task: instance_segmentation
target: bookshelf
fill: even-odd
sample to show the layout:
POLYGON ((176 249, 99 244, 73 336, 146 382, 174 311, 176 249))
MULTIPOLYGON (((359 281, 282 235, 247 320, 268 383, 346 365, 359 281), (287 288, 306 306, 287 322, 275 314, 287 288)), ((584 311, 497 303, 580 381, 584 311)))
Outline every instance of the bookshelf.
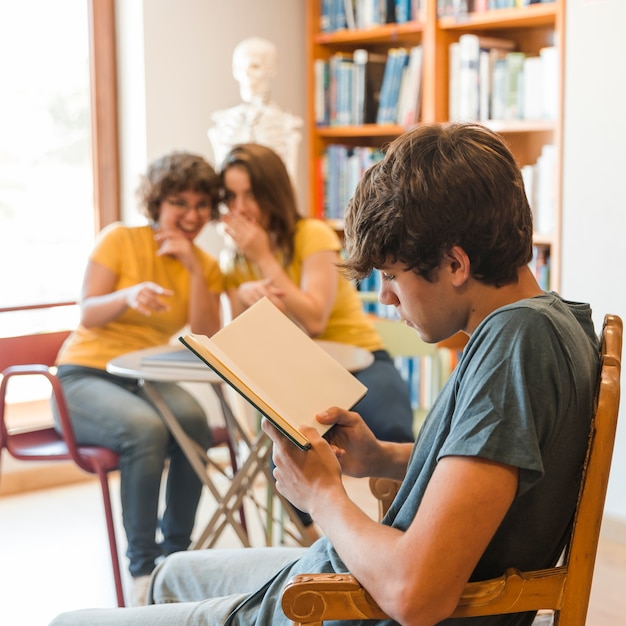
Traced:
MULTIPOLYGON (((308 100, 307 123, 309 160, 309 214, 327 218, 327 172, 324 158, 330 145, 341 145, 352 151, 355 147, 382 148, 405 130, 404 126, 391 123, 340 126, 319 121, 319 80, 316 76, 315 62, 326 61, 338 53, 348 56, 358 48, 386 55, 391 48, 422 46, 421 91, 419 121, 446 121, 450 119, 451 46, 467 33, 486 38, 498 38, 513 41, 516 51, 528 57, 539 57, 543 48, 551 48, 555 54, 556 66, 551 84, 554 91, 553 106, 549 114, 527 118, 522 113, 506 119, 481 118, 477 120, 503 135, 521 165, 528 173, 537 172, 540 164, 549 163, 550 197, 547 226, 536 232, 534 240, 540 262, 549 262, 549 275, 544 275, 544 287, 558 291, 560 284, 561 181, 564 14, 566 0, 557 0, 517 7, 443 15, 443 0, 412 0, 418 6, 405 23, 386 23, 366 28, 342 28, 331 31, 322 28, 322 6, 329 0, 307 0, 307 75, 308 100)), ((330 221, 339 233, 343 227, 340 216, 333 214, 330 221)), ((531 203, 535 211, 534 193, 531 203)), ((537 215, 534 223, 540 223, 537 215)))

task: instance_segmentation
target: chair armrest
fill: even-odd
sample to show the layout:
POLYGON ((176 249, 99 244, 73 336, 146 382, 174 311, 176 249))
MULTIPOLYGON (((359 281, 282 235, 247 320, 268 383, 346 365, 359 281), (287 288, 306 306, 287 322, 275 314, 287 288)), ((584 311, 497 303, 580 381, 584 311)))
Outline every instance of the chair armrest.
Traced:
MULTIPOLYGON (((321 625, 324 620, 381 619, 388 617, 377 605, 369 594, 351 574, 304 574, 292 577, 283 590, 282 607, 286 616, 297 624, 315 626, 321 625)), ((560 609, 567 571, 564 566, 529 572, 521 572, 513 568, 508 569, 501 577, 467 584, 456 608, 450 617, 467 617, 483 615, 494 615, 543 609, 560 609)))
POLYGON ((373 496, 378 500, 379 514, 379 521, 383 518, 400 488, 401 481, 394 480, 389 478, 370 477, 369 482, 370 490, 373 496))
POLYGON ((73 426, 71 422, 64 394, 60 381, 47 365, 40 364, 22 364, 8 367, 1 373, 2 377, 0 383, 0 416, 4 415, 6 403, 6 396, 8 383, 10 379, 16 376, 43 376, 48 382, 51 389, 51 400, 56 403, 60 427, 63 433, 63 438, 71 454, 75 461, 81 468, 85 469, 84 465, 78 461, 79 457, 78 446, 75 439, 73 426))
POLYGON ((370 595, 351 574, 304 574, 292 577, 283 590, 281 602, 284 614, 296 624, 317 625, 328 619, 383 619, 388 616, 380 609, 370 595))

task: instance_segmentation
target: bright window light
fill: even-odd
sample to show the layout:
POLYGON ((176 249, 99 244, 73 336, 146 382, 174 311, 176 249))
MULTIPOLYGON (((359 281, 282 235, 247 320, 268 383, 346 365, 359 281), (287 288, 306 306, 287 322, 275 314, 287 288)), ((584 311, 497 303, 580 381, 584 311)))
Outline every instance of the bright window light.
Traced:
POLYGON ((72 0, 22 0, 0 3, 0 83, 2 90, 0 101, 0 268, 0 308, 47 302, 76 300, 79 296, 85 262, 94 241, 94 212, 90 117, 89 44, 87 2, 72 0))

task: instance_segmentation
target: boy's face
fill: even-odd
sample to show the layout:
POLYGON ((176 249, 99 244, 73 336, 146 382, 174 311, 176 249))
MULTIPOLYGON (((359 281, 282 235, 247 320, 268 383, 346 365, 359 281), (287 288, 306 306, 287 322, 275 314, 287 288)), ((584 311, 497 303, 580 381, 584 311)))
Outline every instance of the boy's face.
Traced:
POLYGON ((379 292, 379 299, 381 303, 395 307, 400 318, 417 331, 421 338, 428 343, 438 342, 451 336, 463 328, 465 317, 462 301, 451 279, 452 268, 445 262, 433 272, 433 280, 429 281, 406 268, 401 262, 383 266, 379 270, 381 274, 381 286, 379 292))

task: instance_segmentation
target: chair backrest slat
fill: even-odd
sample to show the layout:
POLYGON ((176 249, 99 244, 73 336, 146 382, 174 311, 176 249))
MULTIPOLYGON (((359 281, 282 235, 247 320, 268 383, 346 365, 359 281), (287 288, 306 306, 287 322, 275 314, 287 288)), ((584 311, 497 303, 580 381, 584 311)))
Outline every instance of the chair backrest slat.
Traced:
POLYGON ((11 337, 0 337, 0 373, 9 366, 16 365, 41 364, 49 366, 53 366, 58 353, 63 343, 70 334, 69 330, 11 337))
POLYGON ((597 395, 596 413, 592 425, 588 453, 580 489, 579 498, 567 555, 568 574, 565 584, 559 624, 584 624, 587 613, 605 500, 616 432, 620 398, 620 383, 623 328, 621 318, 608 314, 604 321, 601 350, 601 369, 597 395))

